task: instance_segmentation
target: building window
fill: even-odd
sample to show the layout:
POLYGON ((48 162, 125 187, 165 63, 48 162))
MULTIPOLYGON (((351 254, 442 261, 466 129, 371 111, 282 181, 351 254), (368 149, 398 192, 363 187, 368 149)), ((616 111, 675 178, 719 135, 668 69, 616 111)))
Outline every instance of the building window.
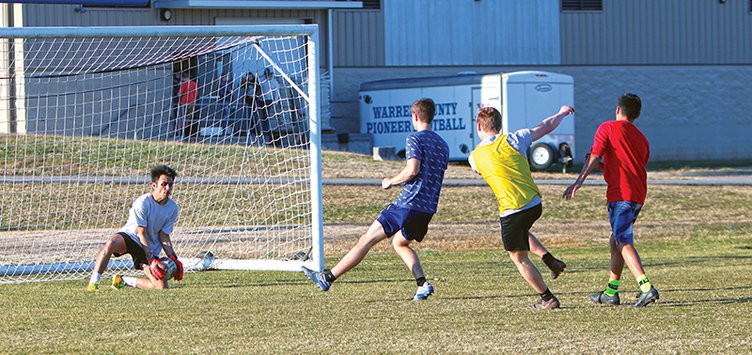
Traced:
POLYGON ((561 11, 602 11, 602 0, 561 0, 561 11))
MULTIPOLYGON (((381 0, 355 0, 357 1, 361 1, 362 3, 362 9, 367 10, 380 10, 381 8, 381 0)), ((353 1, 351 0, 335 0, 338 1, 343 1, 347 2, 348 1, 353 1)))
POLYGON ((381 0, 362 0, 363 5, 363 9, 366 9, 377 10, 381 8, 381 0))

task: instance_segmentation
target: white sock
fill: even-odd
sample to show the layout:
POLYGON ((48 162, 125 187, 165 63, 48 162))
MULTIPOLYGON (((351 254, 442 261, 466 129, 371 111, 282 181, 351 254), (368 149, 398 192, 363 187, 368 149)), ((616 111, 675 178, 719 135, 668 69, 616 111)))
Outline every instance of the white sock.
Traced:
POLYGON ((136 287, 136 282, 137 278, 134 277, 124 276, 123 275, 122 279, 125 284, 130 287, 136 287))
POLYGON ((93 272, 90 279, 89 284, 96 283, 100 282, 101 274, 97 272, 93 272))

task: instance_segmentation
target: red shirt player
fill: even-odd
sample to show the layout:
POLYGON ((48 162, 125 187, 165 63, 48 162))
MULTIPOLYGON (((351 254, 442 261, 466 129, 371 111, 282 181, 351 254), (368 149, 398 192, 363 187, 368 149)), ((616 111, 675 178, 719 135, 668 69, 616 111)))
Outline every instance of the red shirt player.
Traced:
POLYGON ((190 137, 196 135, 198 132, 198 124, 195 119, 195 106, 197 99, 197 82, 193 80, 186 74, 184 72, 181 76, 181 81, 179 89, 179 107, 180 109, 178 126, 185 137, 190 137))
POLYGON ((633 123, 640 116, 641 100, 637 95, 627 93, 620 97, 616 110, 616 120, 603 123, 598 128, 595 134, 592 150, 580 174, 574 183, 568 187, 564 193, 564 198, 568 200, 574 198, 576 192, 593 169, 602 162, 604 171, 604 178, 608 186, 607 191, 608 210, 611 227, 610 241, 611 261, 610 280, 605 290, 591 296, 592 302, 614 305, 620 304, 618 289, 621 275, 625 262, 637 281, 641 293, 634 307, 645 306, 659 299, 659 293, 652 285, 645 273, 639 256, 633 244, 633 225, 644 203, 647 190, 647 180, 646 167, 649 157, 649 144, 647 139, 633 123))
POLYGON ((179 103, 182 105, 192 105, 196 103, 197 97, 197 83, 193 80, 186 76, 184 76, 179 89, 179 103))

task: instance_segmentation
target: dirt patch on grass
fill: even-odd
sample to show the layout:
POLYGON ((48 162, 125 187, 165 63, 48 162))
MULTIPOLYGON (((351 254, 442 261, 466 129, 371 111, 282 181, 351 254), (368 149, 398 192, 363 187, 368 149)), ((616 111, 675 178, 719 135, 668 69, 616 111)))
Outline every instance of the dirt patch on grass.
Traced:
MULTIPOLYGON (((412 243, 416 250, 427 249, 438 251, 502 250, 502 245, 499 224, 490 223, 432 223, 429 227, 429 231, 422 243, 412 243)), ((672 241, 685 241, 700 237, 727 238, 749 233, 752 228, 748 222, 728 220, 710 221, 689 221, 666 223, 659 221, 638 221, 635 227, 635 238, 636 242, 649 240, 672 241)), ((531 231, 548 249, 590 246, 602 246, 607 250, 610 227, 608 221, 587 221, 567 223, 537 223, 531 231)), ((325 251, 327 255, 342 255, 353 247, 361 235, 367 231, 369 224, 331 224, 324 227, 324 235, 325 251)), ((391 241, 387 240, 378 244, 372 251, 376 252, 391 252, 391 241)))
MULTIPOLYGON (((422 243, 414 243, 415 249, 429 248, 434 250, 451 251, 485 250, 500 249, 502 245, 499 227, 498 223, 434 223, 429 226, 429 231, 422 243)), ((583 223, 561 226, 549 224, 537 225, 531 232, 548 247, 571 246, 597 242, 608 242, 608 221, 602 223, 583 223)), ((325 250, 327 254, 339 254, 344 253, 354 246, 360 236, 367 231, 369 225, 343 224, 325 225, 324 233, 325 250)), ((383 251, 391 249, 391 242, 387 240, 380 243, 374 250, 383 251)))

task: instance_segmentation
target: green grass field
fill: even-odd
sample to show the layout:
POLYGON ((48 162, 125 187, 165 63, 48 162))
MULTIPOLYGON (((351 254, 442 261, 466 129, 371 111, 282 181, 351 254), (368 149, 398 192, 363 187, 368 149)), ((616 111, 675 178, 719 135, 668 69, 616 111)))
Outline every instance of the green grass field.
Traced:
MULTIPOLYGON (((559 198, 565 186, 541 186, 544 197, 544 214, 532 230, 554 254, 568 262, 567 272, 554 281, 544 272, 544 278, 562 303, 562 310, 536 311, 528 308, 538 297, 522 279, 500 246, 495 201, 488 187, 448 187, 443 190, 441 203, 425 241, 416 247, 436 293, 427 302, 410 302, 416 285, 387 242, 377 246, 359 266, 336 282, 329 292, 322 293, 300 273, 262 272, 214 272, 192 273, 167 291, 112 290, 105 288, 94 294, 84 292, 86 281, 28 283, 0 285, 0 353, 510 353, 749 353, 752 295, 752 187, 651 186, 647 202, 636 227, 637 246, 651 280, 661 292, 661 300, 646 308, 596 306, 588 302, 588 295, 603 288, 608 278, 608 223, 605 208, 605 188, 588 186, 579 191, 575 201, 565 202, 559 198)), ((325 242, 328 268, 341 258, 387 203, 395 197, 399 189, 384 191, 377 187, 325 186, 324 191, 325 242)), ((380 163, 364 158, 329 153, 325 155, 324 176, 380 177, 396 172, 402 163, 380 163)), ((631 303, 638 286, 626 269, 621 287, 623 303, 631 303)), ((451 166, 448 176, 467 176, 468 167, 451 166)))

